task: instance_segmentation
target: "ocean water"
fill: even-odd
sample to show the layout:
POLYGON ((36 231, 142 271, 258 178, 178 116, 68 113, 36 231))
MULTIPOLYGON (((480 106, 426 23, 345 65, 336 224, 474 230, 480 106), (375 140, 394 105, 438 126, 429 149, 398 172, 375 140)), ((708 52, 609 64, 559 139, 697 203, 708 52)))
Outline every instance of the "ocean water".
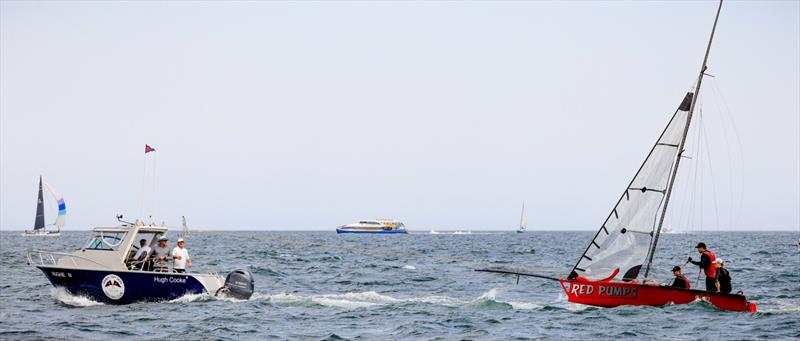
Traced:
MULTIPOLYGON (((565 275, 583 251, 594 232, 495 232, 463 234, 418 232, 408 235, 337 235, 331 232, 197 232, 187 237, 187 246, 196 264, 192 271, 214 271, 224 274, 235 268, 248 268, 256 276, 256 294, 248 301, 220 299, 206 295, 190 295, 170 302, 133 304, 124 306, 105 305, 55 289, 38 269, 25 265, 25 250, 70 251, 81 247, 89 237, 88 232, 65 232, 61 238, 24 238, 17 232, 1 231, 0 244, 0 339, 178 340, 189 339, 248 340, 429 340, 656 339, 685 340, 800 339, 800 251, 797 232, 716 232, 663 236, 655 261, 656 277, 669 280, 671 266, 683 264, 698 241, 705 241, 716 254, 725 259, 734 281, 734 291, 743 291, 760 307, 757 314, 720 311, 703 302, 680 306, 599 308, 569 303, 557 282, 523 277, 517 285, 515 277, 476 272, 474 268, 516 265, 556 277, 565 275)), ((703 286, 694 267, 686 272, 693 285, 703 286)))

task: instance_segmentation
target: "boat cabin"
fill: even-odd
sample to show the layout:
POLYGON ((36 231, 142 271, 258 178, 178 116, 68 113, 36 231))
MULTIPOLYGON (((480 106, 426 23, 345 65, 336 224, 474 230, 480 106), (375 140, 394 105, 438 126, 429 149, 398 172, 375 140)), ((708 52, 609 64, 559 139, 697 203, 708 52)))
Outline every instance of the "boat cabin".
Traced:
MULTIPOLYGON (((138 260, 133 259, 140 247, 140 241, 144 239, 146 244, 152 249, 157 245, 159 238, 167 233, 168 227, 157 225, 146 225, 141 222, 137 222, 116 227, 97 227, 92 230, 92 235, 84 247, 72 253, 67 257, 62 257, 58 260, 56 265, 71 268, 115 270, 140 270, 153 268, 146 266, 150 259, 142 259, 138 260)), ((165 271, 165 267, 158 267, 160 271, 165 271)))

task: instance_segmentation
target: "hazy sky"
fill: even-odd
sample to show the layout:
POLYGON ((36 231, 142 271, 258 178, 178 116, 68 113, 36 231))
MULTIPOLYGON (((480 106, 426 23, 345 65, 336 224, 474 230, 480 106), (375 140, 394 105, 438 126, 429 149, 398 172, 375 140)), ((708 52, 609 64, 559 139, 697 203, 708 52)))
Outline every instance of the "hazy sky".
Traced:
MULTIPOLYGON (((1 2, 0 11, 0 229, 30 229, 34 219, 37 181, 40 173, 65 196, 69 211, 68 230, 113 224, 117 212, 132 218, 141 215, 144 144, 156 147, 156 217, 174 225, 185 214, 193 226, 217 229, 326 229, 365 218, 392 217, 404 220, 410 229, 513 229, 518 222, 521 202, 526 199, 531 230, 598 229, 698 73, 717 2, 66 2, 1 2)), ((758 2, 729 1, 724 5, 711 55, 702 98, 703 112, 694 124, 686 154, 692 155, 700 139, 707 149, 683 163, 667 223, 686 229, 800 230, 800 6, 798 1, 758 2), (701 121, 705 138, 697 138, 701 121)), ((49 222, 56 209, 49 206, 49 222)))

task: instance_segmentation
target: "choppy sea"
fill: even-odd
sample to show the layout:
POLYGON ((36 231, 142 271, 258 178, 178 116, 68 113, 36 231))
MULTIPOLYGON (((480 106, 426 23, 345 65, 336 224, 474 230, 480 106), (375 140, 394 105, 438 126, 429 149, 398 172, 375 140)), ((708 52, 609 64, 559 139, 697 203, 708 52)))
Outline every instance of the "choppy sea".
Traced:
MULTIPOLYGON (((337 235, 333 232, 196 232, 187 237, 187 246, 195 263, 191 271, 212 271, 224 274, 235 268, 248 268, 256 277, 256 294, 247 302, 193 294, 170 302, 133 304, 124 306, 105 305, 53 288, 38 269, 25 265, 26 250, 70 251, 80 248, 89 237, 89 232, 64 232, 60 238, 26 238, 13 231, 1 231, 0 236, 0 339, 173 340, 217 339, 222 340, 469 340, 596 339, 695 340, 800 339, 800 253, 798 232, 712 232, 663 236, 655 259, 656 277, 668 281, 672 265, 682 265, 698 241, 704 241, 717 255, 725 259, 733 278, 734 291, 742 291, 760 307, 757 314, 720 311, 703 302, 680 306, 599 308, 569 303, 557 282, 523 277, 517 285, 515 277, 472 271, 481 267, 518 266, 556 277, 567 274, 591 238, 594 232, 474 232, 467 234, 418 232, 407 235, 337 235)), ((686 271, 693 285, 701 286, 695 267, 686 271)))

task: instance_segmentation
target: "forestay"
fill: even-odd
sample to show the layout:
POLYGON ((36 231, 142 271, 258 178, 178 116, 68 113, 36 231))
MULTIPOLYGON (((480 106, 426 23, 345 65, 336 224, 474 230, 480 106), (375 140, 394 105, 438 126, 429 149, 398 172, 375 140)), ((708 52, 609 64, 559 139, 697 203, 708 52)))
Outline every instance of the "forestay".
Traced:
POLYGON ((691 92, 686 95, 644 162, 575 266, 569 277, 571 279, 581 276, 591 280, 612 279, 626 281, 636 279, 647 257, 659 224, 659 219, 672 172, 679 154, 679 147, 684 136, 692 98, 691 92))

